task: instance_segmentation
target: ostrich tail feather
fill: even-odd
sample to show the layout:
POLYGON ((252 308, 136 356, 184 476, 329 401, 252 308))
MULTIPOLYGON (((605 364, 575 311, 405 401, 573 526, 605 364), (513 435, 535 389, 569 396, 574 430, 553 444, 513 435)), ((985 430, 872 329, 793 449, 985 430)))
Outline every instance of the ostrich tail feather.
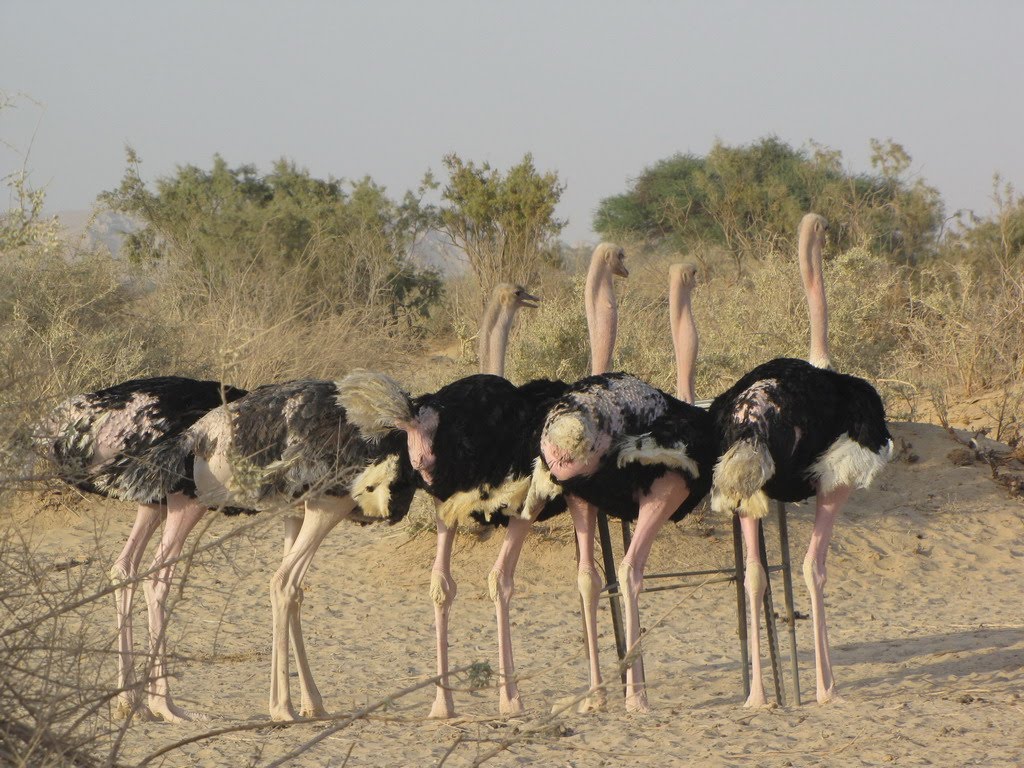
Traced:
POLYGON ((718 461, 714 469, 711 504, 713 511, 731 513, 736 510, 743 516, 758 518, 766 516, 768 509, 767 498, 762 489, 764 485, 775 473, 774 461, 765 446, 748 440, 742 440, 729 448, 718 461))
POLYGON ((366 439, 379 439, 402 423, 413 421, 412 402, 410 395, 402 389, 396 381, 386 375, 359 369, 350 373, 338 383, 338 401, 345 410, 350 423, 357 427, 366 439))

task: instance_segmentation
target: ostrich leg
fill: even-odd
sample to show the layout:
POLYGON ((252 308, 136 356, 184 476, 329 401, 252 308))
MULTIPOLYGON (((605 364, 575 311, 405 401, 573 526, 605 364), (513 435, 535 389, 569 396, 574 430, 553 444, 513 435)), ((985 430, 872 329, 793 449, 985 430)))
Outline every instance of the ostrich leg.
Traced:
MULTIPOLYGON (((457 586, 450 569, 452 549, 457 532, 457 526, 448 527, 442 520, 440 514, 434 513, 437 529, 437 542, 435 558, 431 574, 430 595, 434 604, 436 639, 437 673, 440 677, 435 698, 429 717, 440 719, 455 717, 453 694, 450 685, 448 651, 448 628, 451 607, 457 594, 457 586)), ((439 507, 441 502, 435 499, 435 506, 439 507)))
POLYGON ((302 640, 300 611, 302 591, 301 585, 312 559, 323 540, 332 529, 353 510, 354 502, 349 498, 324 497, 313 501, 307 501, 302 525, 282 563, 270 581, 270 591, 273 619, 273 634, 271 684, 269 707, 271 718, 276 721, 295 721, 297 716, 291 702, 288 676, 289 632, 292 633, 302 696, 302 714, 313 716, 325 714, 321 697, 314 683, 302 640))
POLYGON ((134 670, 134 648, 132 618, 132 608, 139 566, 147 545, 165 515, 166 509, 160 504, 139 504, 133 527, 122 551, 109 572, 109 578, 115 586, 114 594, 118 628, 118 657, 119 673, 118 714, 128 719, 136 712, 144 717, 153 718, 141 701, 134 670))
POLYGON ((748 637, 751 665, 750 692, 744 707, 760 707, 768 704, 764 688, 761 661, 760 632, 761 613, 767 582, 767 576, 760 558, 759 536, 760 522, 758 518, 740 517, 740 521, 746 552, 744 585, 747 593, 749 612, 749 622, 748 637))
POLYGON ((688 496, 689 492, 685 479, 677 473, 671 472, 654 481, 649 492, 640 499, 639 515, 630 546, 619 566, 617 577, 625 601, 626 645, 626 710, 633 712, 646 712, 650 710, 647 699, 640 633, 640 623, 638 599, 643 586, 643 575, 656 535, 663 525, 688 496))
POLYGON ((816 697, 819 705, 840 700, 832 673, 824 604, 824 588, 827 581, 826 559, 835 521, 842 507, 850 496, 852 489, 847 486, 841 486, 829 492, 818 494, 815 521, 809 546, 803 565, 805 581, 811 594, 816 666, 816 697))
MULTIPOLYGON (((315 684, 308 664, 301 627, 301 607, 304 596, 304 592, 301 584, 304 578, 300 578, 296 590, 297 608, 289 614, 289 636, 299 673, 300 693, 300 717, 320 717, 328 714, 323 706, 321 697, 315 684)), ((284 518, 285 526, 285 536, 284 557, 288 556, 303 525, 304 517, 288 516, 284 518)), ((336 501, 336 499, 328 499, 317 502, 322 506, 325 501, 336 501)))
POLYGON ((515 715, 524 712, 515 676, 511 638, 509 608, 514 589, 514 573, 526 538, 533 521, 512 517, 509 521, 508 528, 497 559, 488 577, 489 594, 495 604, 498 633, 500 686, 499 691, 499 706, 501 715, 515 715))
POLYGON ((169 722, 183 722, 209 719, 206 715, 186 710, 175 705, 169 693, 166 662, 166 638, 167 600, 176 560, 180 555, 188 534, 207 511, 206 507, 180 494, 171 494, 167 500, 167 515, 162 538, 154 558, 153 565, 156 569, 144 586, 147 602, 150 635, 151 667, 148 677, 148 704, 151 712, 169 722))
POLYGON ((566 495, 567 505, 573 521, 579 550, 579 559, 577 581, 582 600, 590 669, 590 691, 577 709, 581 713, 603 710, 607 703, 607 693, 604 687, 600 668, 597 635, 597 612, 602 580, 594 562, 594 549, 598 508, 573 495, 566 495))

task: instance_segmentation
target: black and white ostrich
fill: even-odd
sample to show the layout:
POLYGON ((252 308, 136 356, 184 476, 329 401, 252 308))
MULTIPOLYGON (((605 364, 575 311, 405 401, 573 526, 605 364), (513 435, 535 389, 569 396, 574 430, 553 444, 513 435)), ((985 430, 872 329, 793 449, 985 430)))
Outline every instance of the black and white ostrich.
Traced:
MULTIPOLYGON (((403 440, 397 435, 372 444, 361 439, 338 400, 338 383, 330 380, 300 380, 264 386, 231 403, 212 410, 175 439, 162 443, 147 454, 147 470, 139 479, 135 494, 143 498, 166 498, 169 519, 175 510, 180 523, 163 540, 156 561, 169 564, 154 576, 157 611, 151 611, 151 636, 164 638, 164 606, 175 559, 180 555, 187 534, 209 509, 219 507, 257 511, 284 510, 285 543, 283 560, 270 582, 273 630, 269 708, 272 720, 288 721, 327 714, 306 657, 301 627, 302 582, 315 553, 327 534, 344 518, 365 522, 384 519, 394 523, 406 515, 416 486, 403 440), (299 712, 293 707, 289 687, 289 634, 296 659, 301 697, 299 712), (363 515, 362 508, 373 510, 375 514, 363 515)), ((156 649, 154 676, 158 682, 166 677, 165 646, 156 649)))
MULTIPOLYGON (((516 308, 532 305, 537 299, 511 286, 498 286, 491 307, 500 302, 506 309, 499 313, 486 311, 481 328, 481 366, 483 373, 462 378, 432 393, 412 398, 388 376, 365 371, 353 373, 342 382, 342 402, 363 433, 373 438, 395 428, 405 433, 412 463, 420 475, 421 487, 434 498, 437 545, 431 576, 430 594, 434 604, 439 684, 429 717, 446 718, 455 716, 454 701, 448 678, 448 624, 457 588, 451 572, 451 553, 459 524, 473 519, 481 523, 508 527, 501 549, 488 578, 489 593, 496 606, 499 654, 499 706, 502 714, 518 714, 523 708, 514 673, 509 618, 515 568, 532 521, 517 516, 529 493, 533 460, 537 456, 540 427, 548 405, 567 388, 563 382, 537 380, 518 387, 493 373, 503 371, 507 340, 516 308)), ((564 503, 556 498, 539 505, 533 519, 545 519, 564 510, 564 503)))
MULTIPOLYGON (((574 524, 580 555, 577 583, 582 597, 590 661, 590 693, 580 705, 580 711, 603 709, 607 702, 598 656, 596 616, 602 579, 593 559, 598 506, 614 517, 636 521, 636 530, 618 569, 617 580, 625 601, 626 645, 629 651, 626 673, 626 710, 649 711, 640 641, 638 597, 643 585, 643 574, 657 533, 667 520, 678 521, 694 508, 708 492, 715 456, 712 424, 708 413, 692 404, 693 372, 698 343, 689 302, 696 272, 692 266, 675 265, 670 273, 670 317, 676 356, 680 398, 673 397, 630 375, 622 373, 598 373, 576 383, 556 402, 546 417, 540 444, 543 462, 537 462, 536 485, 563 491, 574 524)), ((594 355, 594 368, 611 359, 594 355)))
POLYGON ((749 641, 753 667, 751 690, 745 706, 760 706, 766 703, 760 664, 760 608, 767 577, 760 561, 758 544, 759 520, 768 513, 768 498, 789 503, 816 496, 815 523, 802 570, 811 595, 815 646, 817 701, 822 704, 838 699, 830 663, 824 604, 827 552, 836 518, 854 488, 867 487, 891 456, 892 444, 880 396, 866 380, 830 370, 827 337, 827 307, 822 274, 822 252, 827 224, 821 216, 807 213, 800 224, 799 263, 809 306, 811 333, 810 362, 782 357, 756 367, 713 401, 710 411, 718 434, 720 458, 715 468, 711 503, 713 510, 739 514, 746 550, 746 588, 751 609, 749 641))
POLYGON ((108 460, 91 481, 103 492, 151 507, 165 506, 167 522, 154 558, 154 572, 146 587, 153 666, 148 687, 147 711, 174 723, 204 717, 174 705, 168 690, 166 660, 166 602, 175 565, 190 531, 210 508, 255 511, 284 508, 285 543, 282 564, 271 581, 273 632, 270 714, 275 721, 326 714, 307 661, 301 630, 302 581, 319 544, 340 520, 348 518, 364 522, 384 518, 394 522, 404 516, 416 487, 403 440, 398 436, 369 446, 347 421, 333 381, 302 380, 263 387, 206 413, 188 428, 136 454, 123 453, 108 460), (288 683, 289 631, 296 658, 301 695, 299 714, 292 706, 288 683), (367 517, 359 511, 364 503, 379 514, 367 517))
MULTIPOLYGON (((140 471, 145 470, 145 457, 155 445, 179 435, 210 410, 245 395, 245 391, 215 382, 173 376, 130 380, 108 388, 70 398, 56 407, 40 431, 41 448, 52 464, 58 478, 84 491, 119 497, 134 497, 132 488, 140 471), (117 460, 120 471, 112 471, 111 463, 117 460)), ((124 547, 108 574, 113 584, 117 616, 119 680, 118 711, 125 716, 144 708, 139 702, 135 676, 131 609, 139 567, 149 540, 169 511, 163 499, 139 501, 135 522, 124 547)), ((194 715, 174 706, 167 694, 148 714, 188 720, 194 715)), ((176 526, 173 514, 166 525, 169 531, 176 526)), ((146 590, 147 603, 152 603, 153 591, 146 590)))

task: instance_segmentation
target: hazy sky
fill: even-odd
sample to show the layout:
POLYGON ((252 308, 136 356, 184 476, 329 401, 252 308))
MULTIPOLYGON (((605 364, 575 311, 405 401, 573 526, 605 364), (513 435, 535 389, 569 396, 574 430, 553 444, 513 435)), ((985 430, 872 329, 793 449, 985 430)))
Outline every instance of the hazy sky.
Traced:
POLYGON ((733 145, 773 134, 798 147, 811 139, 841 150, 851 171, 869 171, 869 138, 894 138, 911 153, 915 171, 940 190, 950 212, 961 207, 990 211, 991 177, 997 171, 1024 188, 1024 3, 1018 2, 658 2, 454 2, 216 2, 212 0, 62 2, 0 0, 0 93, 31 96, 0 112, 0 176, 27 164, 34 184, 46 187, 50 210, 88 208, 98 192, 116 186, 124 170, 124 144, 131 143, 143 159, 142 174, 149 182, 189 162, 209 169, 214 152, 233 164, 254 163, 263 171, 284 155, 319 177, 372 177, 397 198, 449 151, 505 169, 531 151, 540 170, 556 170, 568 186, 558 214, 569 219, 566 240, 592 239, 592 213, 601 198, 622 192, 643 167, 679 151, 705 154, 716 138, 733 145))

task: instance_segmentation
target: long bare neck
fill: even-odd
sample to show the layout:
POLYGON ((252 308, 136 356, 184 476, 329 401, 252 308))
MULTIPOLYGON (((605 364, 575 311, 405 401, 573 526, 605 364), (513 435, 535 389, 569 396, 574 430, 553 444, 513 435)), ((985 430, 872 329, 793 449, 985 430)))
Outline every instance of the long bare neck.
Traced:
POLYGON ((603 255, 595 252, 587 276, 585 291, 585 301, 591 352, 591 374, 598 374, 610 372, 616 335, 617 319, 617 305, 611 269, 603 255))
POLYGON ((802 219, 799 236, 799 265, 808 303, 810 327, 810 351, 809 362, 817 367, 826 368, 830 367, 828 340, 828 310, 822 272, 822 255, 825 233, 825 220, 817 214, 808 214, 802 219))
POLYGON ((674 272, 670 272, 669 308, 677 375, 676 398, 692 404, 695 402, 695 368, 699 342, 698 332, 692 311, 691 294, 693 285, 692 280, 684 280, 674 272))
POLYGON ((509 335, 516 312, 515 308, 498 302, 492 302, 486 309, 479 333, 478 346, 480 362, 480 372, 504 377, 505 362, 509 335))

